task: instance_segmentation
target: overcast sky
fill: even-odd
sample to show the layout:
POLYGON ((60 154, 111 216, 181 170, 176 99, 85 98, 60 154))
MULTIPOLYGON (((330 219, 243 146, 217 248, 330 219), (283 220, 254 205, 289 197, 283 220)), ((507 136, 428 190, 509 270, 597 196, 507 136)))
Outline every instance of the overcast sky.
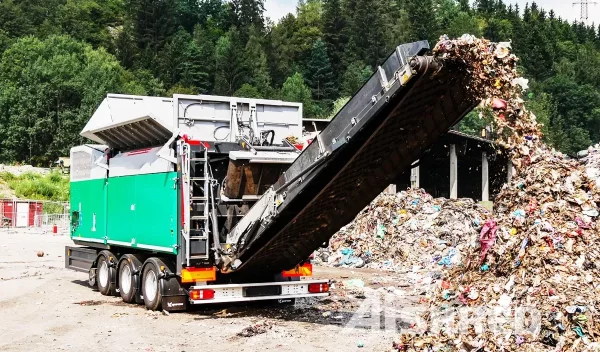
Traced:
MULTIPOLYGON (((568 19, 570 21, 580 18, 580 5, 572 5, 573 2, 577 2, 581 0, 537 0, 536 3, 541 7, 547 10, 554 9, 558 16, 568 19)), ((295 9, 297 4, 297 0, 266 0, 265 5, 268 18, 269 17, 275 22, 282 17, 291 12, 295 14, 295 9)), ((589 23, 594 22, 597 26, 600 22, 600 5, 593 5, 589 4, 589 23)), ((507 1, 505 0, 505 3, 519 3, 521 9, 523 9, 526 3, 531 3, 531 0, 515 0, 507 1)))

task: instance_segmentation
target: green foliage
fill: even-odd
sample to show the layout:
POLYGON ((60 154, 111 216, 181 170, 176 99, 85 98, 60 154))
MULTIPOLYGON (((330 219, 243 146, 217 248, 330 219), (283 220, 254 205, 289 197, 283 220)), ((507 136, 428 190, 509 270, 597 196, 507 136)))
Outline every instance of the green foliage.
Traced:
MULTIPOLYGON (((302 102, 306 117, 328 117, 335 113, 345 98, 353 95, 371 75, 373 71, 399 44, 429 39, 431 47, 443 33, 456 38, 467 33, 497 41, 511 41, 514 52, 521 58, 519 70, 531 81, 531 97, 524 97, 544 125, 545 140, 553 146, 570 153, 600 140, 600 28, 565 21, 552 11, 546 12, 533 1, 523 8, 498 0, 300 0, 296 11, 274 23, 264 18, 264 0, 1 0, 0 8, 0 162, 23 161, 35 164, 46 164, 57 156, 65 154, 72 145, 83 143, 79 132, 107 92, 158 96, 176 93, 233 95, 261 98, 277 98, 302 102)), ((473 112, 458 126, 462 131, 477 134, 488 121, 473 112)))
POLYGON ((241 88, 237 90, 234 94, 234 96, 238 97, 247 98, 262 98, 263 96, 257 88, 249 84, 243 84, 241 88))
POLYGON ((262 93, 262 97, 268 95, 271 81, 267 63, 267 59, 259 30, 255 28, 252 24, 249 29, 249 38, 244 51, 246 63, 245 64, 248 70, 248 82, 258 90, 258 92, 262 93))
POLYGON ((332 112, 329 117, 330 119, 334 117, 350 100, 351 99, 350 95, 345 97, 341 97, 336 100, 333 105, 332 112))
POLYGON ((231 28, 226 35, 222 36, 217 42, 215 50, 215 94, 231 96, 243 84, 247 74, 245 64, 245 59, 240 53, 241 42, 237 28, 231 28))
POLYGON ((295 43, 297 39, 297 35, 299 25, 295 16, 289 14, 280 20, 279 24, 272 29, 268 38, 267 51, 269 67, 272 74, 273 82, 274 86, 280 86, 284 83, 285 79, 301 69, 297 61, 300 49, 295 43))
POLYGON ((68 201, 69 197, 69 178, 58 172, 53 172, 43 176, 40 174, 32 172, 27 172, 20 175, 16 176, 8 172, 2 172, 0 175, 0 181, 6 182, 10 188, 14 191, 17 197, 24 199, 39 200, 68 201))
MULTIPOLYGON (((231 4, 230 8, 231 12, 231 18, 230 18, 232 25, 242 30, 243 34, 251 26, 261 30, 264 28, 264 19, 263 15, 265 10, 264 7, 264 0, 231 0, 231 4)), ((246 39, 245 34, 243 39, 246 39)))
POLYGON ((337 95, 337 90, 332 69, 327 54, 327 50, 324 42, 319 38, 314 44, 309 62, 308 62, 306 75, 308 80, 309 87, 311 88, 313 98, 318 101, 321 101, 326 106, 330 104, 337 95))
POLYGON ((203 56, 197 44, 192 40, 192 36, 181 28, 167 43, 160 52, 158 62, 160 75, 159 76, 167 86, 180 85, 193 88, 195 92, 203 93, 207 92, 209 87, 208 79, 209 75, 205 70, 206 64, 209 60, 203 56))
POLYGON ((389 49, 386 48, 386 35, 380 30, 387 27, 388 19, 384 0, 347 0, 346 5, 346 20, 348 23, 346 33, 348 37, 348 44, 345 51, 346 61, 349 64, 356 60, 360 60, 374 66, 380 63, 388 53, 389 49))
POLYGON ((343 57, 344 46, 347 42, 347 38, 345 34, 346 20, 342 12, 342 5, 341 0, 323 0, 323 41, 325 42, 331 63, 332 69, 335 77, 339 77, 341 73, 343 57))
POLYGON ((360 61, 356 61, 351 64, 350 65, 344 74, 342 78, 341 90, 342 96, 352 96, 365 84, 372 74, 371 68, 367 65, 360 61))
POLYGON ((405 6, 408 15, 408 19, 410 24, 412 37, 413 40, 430 40, 435 41, 438 28, 438 23, 435 18, 436 14, 434 10, 434 4, 433 0, 404 0, 405 6))
POLYGON ((464 133, 476 136, 481 136, 482 130, 493 123, 493 118, 491 114, 487 111, 483 111, 473 110, 463 118, 460 122, 458 126, 458 130, 464 133))
POLYGON ((296 73, 288 78, 283 85, 280 94, 281 99, 285 101, 303 103, 304 115, 308 117, 315 117, 319 115, 320 110, 314 107, 312 103, 311 92, 310 88, 306 84, 303 77, 300 73, 296 73))
POLYGON ((145 94, 144 86, 135 84, 132 75, 122 68, 115 58, 102 49, 94 50, 91 46, 64 36, 52 36, 43 41, 30 36, 20 39, 3 53, 0 65, 0 160, 12 162, 28 160, 33 163, 46 165, 61 155, 67 155, 71 146, 82 143, 79 132, 107 93, 126 93, 130 90, 145 94))

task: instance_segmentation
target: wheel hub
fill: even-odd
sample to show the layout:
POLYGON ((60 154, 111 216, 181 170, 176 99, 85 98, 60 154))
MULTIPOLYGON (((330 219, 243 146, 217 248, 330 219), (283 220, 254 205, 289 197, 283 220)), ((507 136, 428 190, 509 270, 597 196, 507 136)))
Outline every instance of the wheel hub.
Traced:
POLYGON ((108 286, 108 282, 109 272, 108 265, 106 261, 103 261, 100 268, 99 273, 99 282, 102 287, 106 287, 108 286))
POLYGON ((157 279, 156 274, 152 271, 148 271, 145 278, 144 282, 145 288, 145 296, 149 301, 153 301, 156 297, 157 291, 157 279))
POLYGON ((121 277, 120 279, 122 284, 121 285, 121 289, 124 294, 127 295, 130 293, 131 289, 131 284, 132 280, 131 275, 131 270, 129 265, 125 265, 121 273, 121 277))

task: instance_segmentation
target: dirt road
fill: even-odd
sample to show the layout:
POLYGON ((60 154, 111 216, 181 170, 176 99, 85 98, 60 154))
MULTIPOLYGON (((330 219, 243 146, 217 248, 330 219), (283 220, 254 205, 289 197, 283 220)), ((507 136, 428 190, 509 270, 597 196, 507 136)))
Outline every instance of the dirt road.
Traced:
MULTIPOLYGON (((107 297, 88 287, 86 274, 64 269, 64 246, 71 243, 67 236, 56 236, 28 231, 10 231, 0 228, 0 315, 3 326, 0 330, 0 351, 250 351, 263 350, 286 351, 389 351, 395 334, 387 332, 370 333, 368 329, 349 325, 365 298, 360 288, 344 286, 342 282, 348 279, 360 279, 369 287, 392 290, 406 290, 407 285, 398 277, 367 270, 316 268, 316 276, 330 278, 337 282, 330 297, 320 300, 302 300, 292 307, 231 306, 196 309, 190 312, 165 314, 147 311, 143 306, 124 304, 120 297, 107 297), (243 329, 257 323, 265 323, 270 327, 264 333, 249 337, 237 336, 243 329), (42 257, 35 255, 40 250, 46 254, 42 257)), ((412 304, 415 298, 403 297, 399 307, 412 304)))

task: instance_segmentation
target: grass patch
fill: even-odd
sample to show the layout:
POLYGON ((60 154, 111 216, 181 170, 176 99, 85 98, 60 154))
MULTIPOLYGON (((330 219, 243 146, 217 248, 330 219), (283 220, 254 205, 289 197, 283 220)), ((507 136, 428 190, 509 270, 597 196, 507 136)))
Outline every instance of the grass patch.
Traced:
POLYGON ((13 191, 18 198, 36 200, 45 200, 65 202, 69 200, 69 178, 64 176, 59 172, 55 172, 45 175, 32 172, 26 172, 18 176, 8 172, 1 172, 0 179, 4 180, 13 191))

